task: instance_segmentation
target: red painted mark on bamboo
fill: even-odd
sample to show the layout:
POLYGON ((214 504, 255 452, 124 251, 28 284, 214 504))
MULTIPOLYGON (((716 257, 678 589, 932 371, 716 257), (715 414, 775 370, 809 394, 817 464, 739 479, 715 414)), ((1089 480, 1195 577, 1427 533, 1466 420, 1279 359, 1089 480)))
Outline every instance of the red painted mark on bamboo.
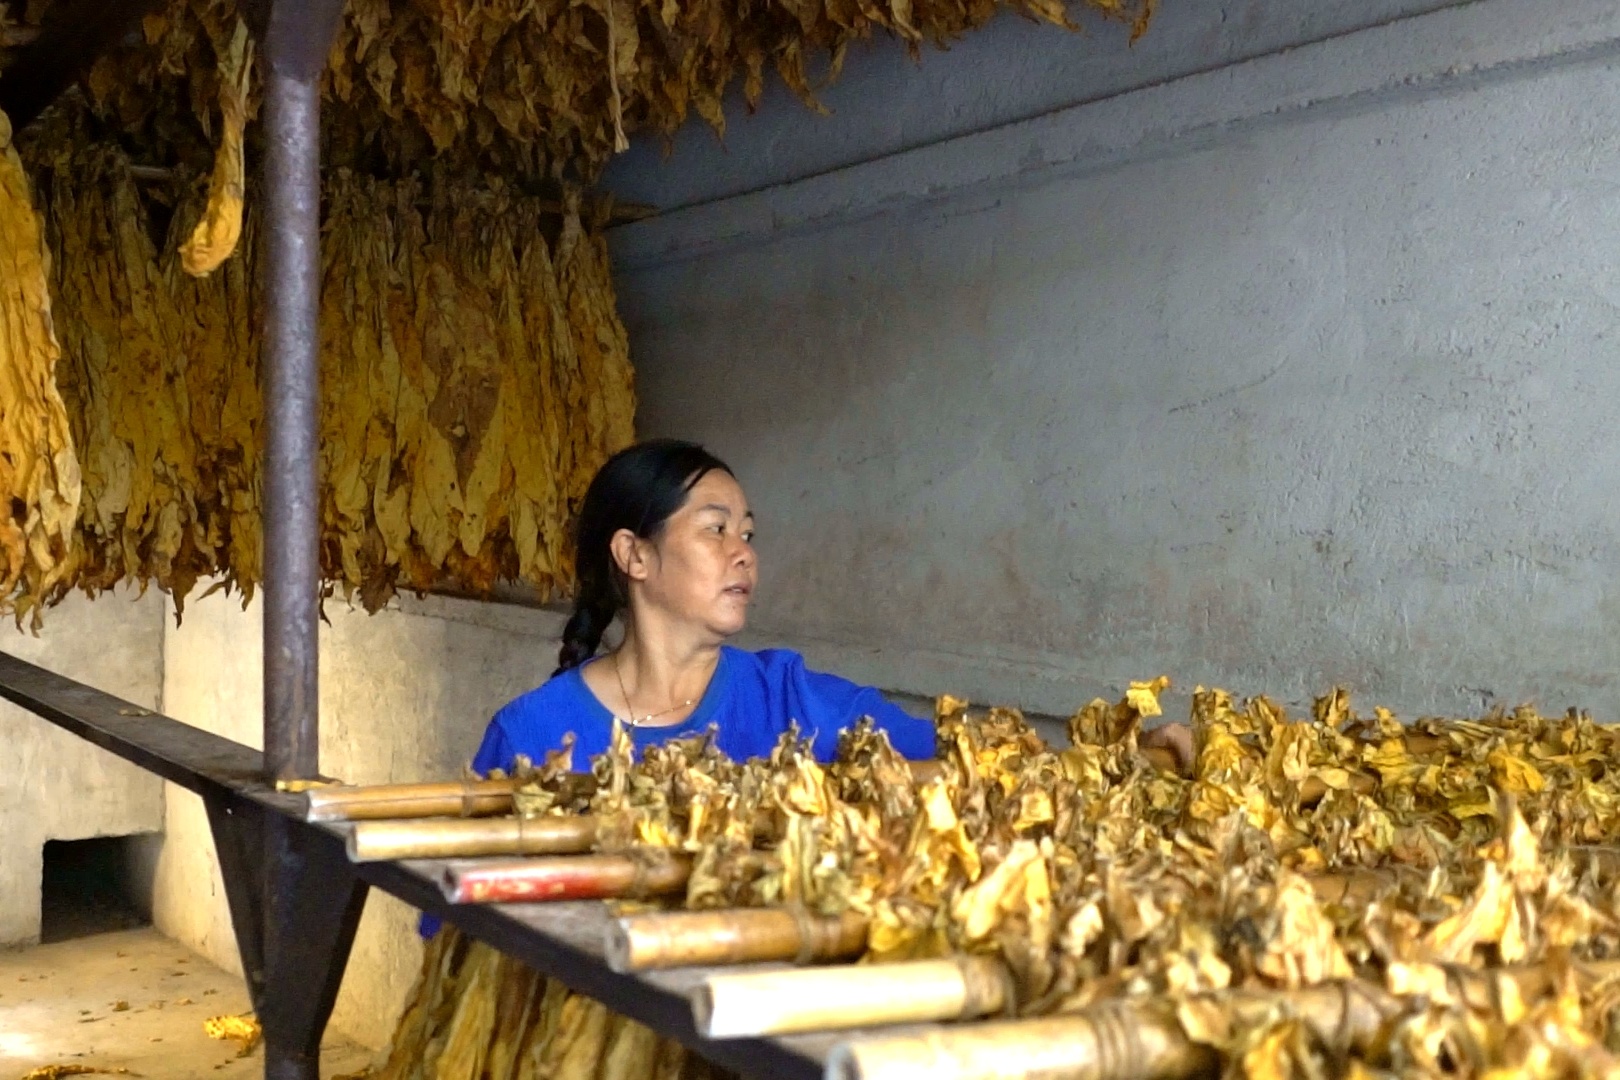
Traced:
POLYGON ((509 869, 489 872, 469 871, 462 874, 456 884, 456 902, 526 902, 608 898, 619 894, 625 886, 621 873, 604 874, 600 869, 585 867, 547 867, 517 871, 509 869))

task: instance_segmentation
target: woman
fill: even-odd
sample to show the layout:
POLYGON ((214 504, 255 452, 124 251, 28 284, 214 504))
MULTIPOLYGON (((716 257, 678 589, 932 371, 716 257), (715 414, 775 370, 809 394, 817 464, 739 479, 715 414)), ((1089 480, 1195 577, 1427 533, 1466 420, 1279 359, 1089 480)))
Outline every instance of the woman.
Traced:
POLYGON ((519 753, 537 762, 573 734, 576 767, 606 750, 615 717, 626 726, 637 748, 715 729, 718 748, 736 760, 767 756, 792 724, 810 740, 817 760, 831 760, 841 731, 869 715, 901 755, 915 760, 934 757, 934 726, 901 711, 875 690, 807 669, 801 656, 788 650, 743 651, 723 643, 743 629, 758 579, 753 516, 739 482, 725 464, 696 444, 659 439, 624 450, 605 463, 587 491, 578 522, 575 553, 578 593, 563 636, 558 669, 547 683, 509 703, 492 720, 472 765, 480 772, 510 767, 519 753), (617 617, 625 625, 621 642, 605 656, 597 656, 605 632, 617 617))

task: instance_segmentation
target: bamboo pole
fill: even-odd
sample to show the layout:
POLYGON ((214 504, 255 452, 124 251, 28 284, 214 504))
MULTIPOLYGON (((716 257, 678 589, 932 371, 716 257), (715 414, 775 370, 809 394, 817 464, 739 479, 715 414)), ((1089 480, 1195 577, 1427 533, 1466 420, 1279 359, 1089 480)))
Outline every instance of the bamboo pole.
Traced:
POLYGON ((523 860, 481 860, 450 864, 443 873, 440 886, 450 903, 519 902, 644 897, 674 893, 684 889, 692 865, 687 857, 657 850, 643 850, 628 854, 606 854, 541 857, 523 860))
MULTIPOLYGON (((444 817, 461 818, 503 816, 514 813, 514 791, 529 780, 509 777, 500 779, 357 786, 341 785, 309 789, 305 820, 326 822, 444 817)), ((561 782, 567 796, 574 799, 588 798, 596 791, 597 779, 590 773, 571 773, 561 782)), ((944 763, 934 760, 909 762, 915 783, 922 784, 944 775, 944 763)))
POLYGON ((768 908, 659 913, 623 917, 608 925, 603 949, 610 969, 622 973, 688 966, 714 966, 791 960, 801 964, 854 959, 866 948, 868 919, 853 912, 829 918, 787 908, 768 908))
POLYGON ((466 817, 495 816, 512 813, 512 793, 520 781, 507 778, 494 780, 441 782, 364 786, 337 786, 312 789, 305 794, 308 801, 306 821, 325 822, 436 817, 466 817))
POLYGON ((931 960, 776 971, 712 974, 692 994, 695 1026, 705 1037, 718 1039, 774 1036, 851 1027, 968 1019, 994 1014, 1005 1008, 1011 996, 1005 964, 997 957, 973 955, 931 960))
MULTIPOLYGON (((920 1031, 846 1041, 835 1046, 827 1058, 826 1080, 990 1080, 1188 1080, 1219 1075, 1220 1061, 1213 1048, 1193 1041, 1181 1028, 1173 1004, 1153 999, 1115 1000, 1076 1013, 1037 1019, 926 1028, 920 1031)), ((1369 1045, 1399 1005, 1379 987, 1359 982, 1328 983, 1299 991, 1241 991, 1209 996, 1236 1026, 1255 1022, 1275 1003, 1286 998, 1299 1017, 1327 1044, 1342 1053, 1369 1045)))
MULTIPOLYGON (((689 966, 720 966, 769 962, 816 963, 852 959, 864 952, 868 921, 852 911, 837 917, 820 917, 786 908, 736 909, 651 913, 620 917, 604 931, 604 953, 611 968, 621 973, 689 966)), ((1306 875, 1322 903, 1365 903, 1395 882, 1389 873, 1371 870, 1353 870, 1306 875)))
POLYGON ((1317 873, 1305 875, 1312 887, 1318 901, 1322 903, 1364 904, 1372 900, 1382 891, 1394 885, 1397 879, 1390 872, 1365 869, 1352 869, 1346 871, 1317 873))
POLYGON ((358 821, 351 830, 346 845, 350 861, 365 862, 405 859, 427 859, 511 855, 577 854, 590 851, 596 842, 598 821, 589 815, 556 815, 526 819, 517 817, 499 818, 358 821))
MULTIPOLYGON (((1038 1019, 940 1027, 840 1042, 827 1058, 826 1080, 907 1080, 925 1075, 930 1080, 1186 1080, 1219 1076, 1220 1062, 1210 1047, 1196 1043, 1185 1032, 1170 1002, 1148 998, 1106 1001, 1076 1013, 1038 1019)), ((1401 1001, 1376 984, 1349 979, 1298 990, 1236 990, 1191 999, 1212 1006, 1234 1030, 1262 1021, 1267 1013, 1284 1001, 1324 1046, 1337 1055, 1366 1054, 1378 1045, 1388 1021, 1403 1007, 1401 1001)), ((1556 969, 1546 963, 1485 971, 1455 964, 1443 967, 1454 996, 1481 1008, 1494 1008, 1509 981, 1523 1001, 1535 1000, 1555 986, 1556 969)), ((1576 975, 1594 983, 1620 976, 1620 960, 1575 964, 1576 975)))

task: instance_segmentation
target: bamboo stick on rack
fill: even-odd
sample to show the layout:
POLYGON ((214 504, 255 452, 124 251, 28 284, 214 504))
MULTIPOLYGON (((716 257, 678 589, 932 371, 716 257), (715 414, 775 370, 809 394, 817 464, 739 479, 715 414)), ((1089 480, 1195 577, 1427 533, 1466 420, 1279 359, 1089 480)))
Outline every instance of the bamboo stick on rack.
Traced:
MULTIPOLYGON (((621 917, 609 925, 604 934, 604 952, 611 969, 623 973, 680 967, 721 966, 769 962, 823 963, 857 958, 865 949, 869 920, 851 911, 831 918, 780 907, 649 913, 621 917)), ((1364 903, 1395 883, 1388 873, 1366 870, 1307 875, 1319 900, 1325 903, 1364 903)))
MULTIPOLYGON (((1219 1076, 1220 1061, 1212 1048, 1195 1042, 1183 1031, 1171 1004, 1151 998, 1107 1001, 1077 1013, 1036 1019, 931 1027, 920 1031, 858 1039, 837 1044, 828 1056, 825 1080, 910 1080, 924 1075, 931 1080, 1182 1080, 1219 1076)), ((1396 1006, 1392 998, 1374 985, 1349 982, 1327 984, 1299 991, 1242 991, 1210 997, 1236 1024, 1257 1020, 1263 1011, 1285 996, 1302 1020, 1338 1050, 1352 1049, 1374 1039, 1396 1006)))
POLYGON ((934 960, 711 975, 691 994, 696 1028, 706 1037, 715 1039, 774 1036, 864 1026, 970 1019, 1001 1012, 1010 999, 1009 979, 1004 963, 995 957, 972 955, 934 960))
POLYGON ((323 822, 440 817, 466 817, 495 816, 512 813, 513 793, 520 780, 507 779, 362 786, 339 786, 316 788, 307 792, 306 821, 323 822))
MULTIPOLYGON (((1210 1047, 1196 1043, 1186 1034, 1171 1004, 1156 998, 1110 1000, 1078 1012, 1035 1019, 946 1026, 845 1040, 834 1047, 827 1058, 826 1080, 987 1080, 1191 1080, 1219 1075, 1221 1062, 1210 1047)), ((1209 1007, 1233 1029, 1260 1022, 1269 1011, 1284 1002, 1326 1048, 1339 1055, 1365 1054, 1381 1040, 1388 1020, 1404 1006, 1381 986, 1358 980, 1344 980, 1298 990, 1235 990, 1193 998, 1192 1003, 1209 1007)), ((1458 998, 1487 1008, 1500 1001, 1509 981, 1522 1000, 1533 1000, 1555 985, 1555 970, 1547 964, 1481 971, 1460 965, 1445 967, 1448 986, 1458 998)), ((1620 975, 1620 961, 1577 963, 1576 974, 1583 979, 1600 982, 1620 975)))
MULTIPOLYGON (((503 816, 514 813, 514 791, 529 780, 510 777, 499 779, 356 786, 336 785, 308 790, 305 820, 313 822, 416 819, 439 817, 462 818, 503 816)), ((573 773, 562 782, 569 798, 590 798, 598 784, 591 773, 573 773)), ((936 760, 909 762, 915 783, 925 783, 944 775, 944 764, 936 760)))
POLYGON ((559 856, 514 860, 477 860, 450 864, 442 874, 441 888, 450 903, 522 902, 619 898, 640 898, 680 892, 685 887, 692 865, 687 857, 659 850, 643 850, 630 853, 559 856))
POLYGON ((598 823, 596 817, 585 815, 556 815, 526 819, 517 817, 496 818, 359 821, 352 827, 346 845, 349 859, 354 862, 494 856, 576 854, 590 851, 596 842, 598 823))
POLYGON ((659 913, 622 917, 608 925, 603 948, 610 968, 621 973, 690 966, 718 966, 780 961, 804 964, 854 959, 866 949, 868 919, 853 912, 827 918, 788 908, 765 908, 659 913))

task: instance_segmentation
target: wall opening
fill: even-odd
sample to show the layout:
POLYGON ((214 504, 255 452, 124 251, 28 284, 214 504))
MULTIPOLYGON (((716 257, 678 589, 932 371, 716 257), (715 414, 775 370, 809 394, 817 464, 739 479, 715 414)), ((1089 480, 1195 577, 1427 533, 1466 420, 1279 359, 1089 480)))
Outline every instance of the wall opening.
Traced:
POLYGON ((139 835, 48 841, 44 844, 40 941, 46 943, 147 926, 151 924, 151 840, 156 837, 139 835))

